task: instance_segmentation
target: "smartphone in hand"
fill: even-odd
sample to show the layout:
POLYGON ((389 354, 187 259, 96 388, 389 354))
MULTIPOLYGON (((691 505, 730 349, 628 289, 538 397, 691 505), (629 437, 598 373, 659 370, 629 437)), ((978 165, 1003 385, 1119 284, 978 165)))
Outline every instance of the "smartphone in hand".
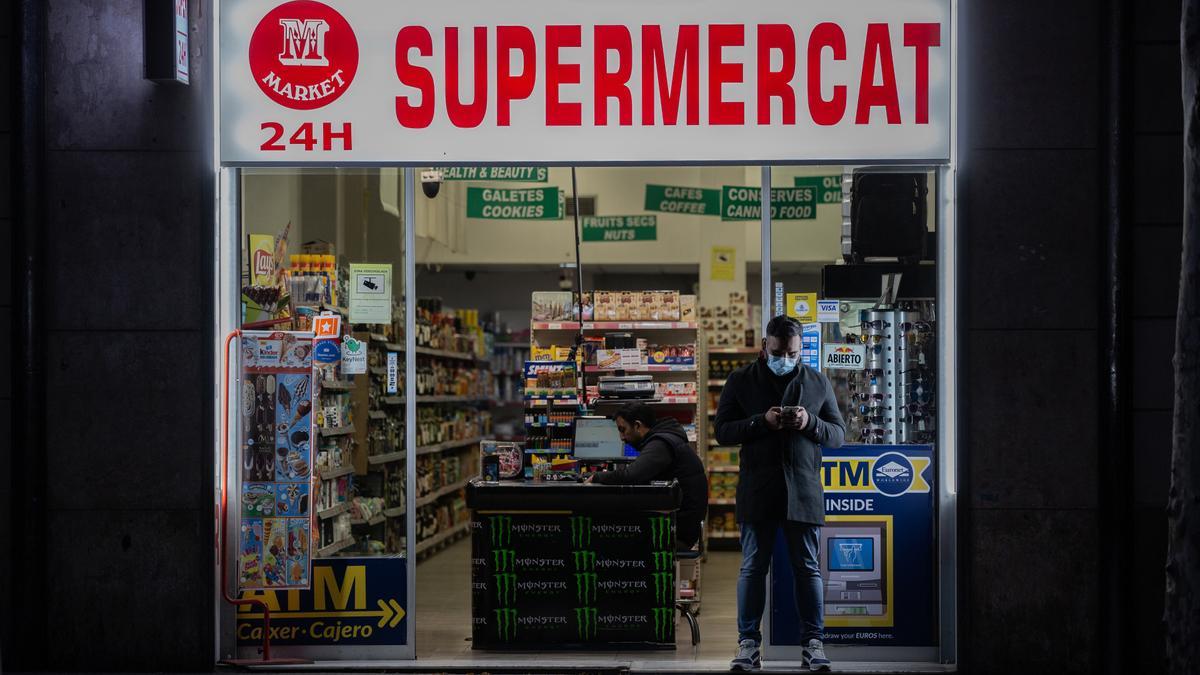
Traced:
POLYGON ((785 426, 794 426, 798 423, 801 407, 799 406, 783 406, 781 416, 783 422, 785 426))

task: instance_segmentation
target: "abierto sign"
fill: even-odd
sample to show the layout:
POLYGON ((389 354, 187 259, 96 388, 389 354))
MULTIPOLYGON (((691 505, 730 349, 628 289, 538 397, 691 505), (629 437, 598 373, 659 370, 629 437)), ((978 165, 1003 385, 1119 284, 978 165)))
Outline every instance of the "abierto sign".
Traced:
POLYGON ((831 161, 947 161, 951 151, 951 0, 851 0, 839 3, 789 0, 686 0, 589 2, 520 0, 498 3, 475 0, 420 5, 383 0, 223 0, 220 23, 220 146, 222 163, 406 163, 440 165, 459 163, 676 162, 831 161))

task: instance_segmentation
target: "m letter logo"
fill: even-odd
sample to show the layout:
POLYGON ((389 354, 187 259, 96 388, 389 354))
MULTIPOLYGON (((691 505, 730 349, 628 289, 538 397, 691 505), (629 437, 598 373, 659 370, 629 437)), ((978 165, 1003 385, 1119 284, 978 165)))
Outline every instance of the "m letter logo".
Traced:
POLYGON ((328 66, 329 62, 325 55, 325 39, 330 25, 323 19, 313 19, 280 18, 279 23, 283 30, 283 51, 279 56, 280 64, 288 66, 328 66))
POLYGON ((279 105, 296 110, 314 110, 334 102, 349 88, 357 72, 359 53, 357 39, 351 26, 338 11, 316 0, 293 0, 279 4, 260 19, 250 39, 249 56, 250 73, 258 86, 267 97, 279 105))

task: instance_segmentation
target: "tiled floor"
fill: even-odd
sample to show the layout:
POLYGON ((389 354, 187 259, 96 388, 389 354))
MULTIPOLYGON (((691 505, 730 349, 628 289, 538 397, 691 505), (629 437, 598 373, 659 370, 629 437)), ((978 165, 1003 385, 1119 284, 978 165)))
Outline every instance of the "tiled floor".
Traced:
MULTIPOLYGON (((472 650, 470 641, 470 539, 463 539, 418 565, 416 592, 416 646, 418 659, 495 659, 502 654, 472 650)), ((696 649, 690 645, 690 631, 684 619, 677 623, 678 649, 670 651, 602 652, 593 655, 606 660, 637 661, 685 661, 693 665, 697 659, 704 661, 719 659, 726 666, 736 646, 736 622, 735 587, 740 555, 739 551, 711 551, 702 571, 702 604, 699 620, 702 639, 696 649)), ((581 654, 562 654, 576 662, 581 654)))

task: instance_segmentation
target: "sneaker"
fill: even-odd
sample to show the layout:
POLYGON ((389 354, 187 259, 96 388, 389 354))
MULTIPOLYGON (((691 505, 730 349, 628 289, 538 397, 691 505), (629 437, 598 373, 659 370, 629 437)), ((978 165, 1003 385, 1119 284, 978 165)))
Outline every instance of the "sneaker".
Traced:
POLYGON ((746 639, 740 640, 737 652, 730 665, 731 671, 749 671, 761 668, 761 660, 760 651, 758 643, 751 639, 746 639))
POLYGON ((823 648, 823 644, 820 640, 814 639, 810 639, 808 643, 802 650, 802 658, 804 666, 815 672, 825 672, 830 671, 832 664, 825 654, 823 648))

